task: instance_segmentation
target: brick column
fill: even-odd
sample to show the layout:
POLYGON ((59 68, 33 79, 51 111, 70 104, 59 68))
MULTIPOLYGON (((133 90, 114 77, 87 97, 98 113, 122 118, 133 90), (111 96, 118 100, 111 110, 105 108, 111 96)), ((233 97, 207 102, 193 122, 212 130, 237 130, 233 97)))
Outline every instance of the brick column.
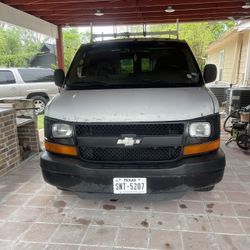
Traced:
POLYGON ((33 152, 38 153, 39 151, 39 142, 38 135, 36 127, 35 121, 31 120, 31 121, 24 125, 21 125, 21 126, 17 128, 18 132, 18 136, 19 144, 23 149, 25 151, 33 152))
POLYGON ((20 158, 18 141, 17 130, 15 115, 15 110, 13 109, 0 109, 0 176, 4 174, 12 168, 16 167, 20 162, 20 158))

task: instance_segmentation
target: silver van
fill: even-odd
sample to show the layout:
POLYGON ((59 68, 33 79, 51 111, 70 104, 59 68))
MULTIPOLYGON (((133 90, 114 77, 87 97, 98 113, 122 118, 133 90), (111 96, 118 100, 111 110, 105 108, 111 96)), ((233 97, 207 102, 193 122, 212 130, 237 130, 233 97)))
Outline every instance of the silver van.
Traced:
POLYGON ((46 150, 41 156, 40 162, 44 178, 49 183, 61 189, 83 193, 128 194, 154 194, 184 192, 189 190, 204 191, 212 190, 216 184, 222 180, 225 164, 225 157, 223 152, 220 148, 220 119, 218 102, 213 94, 204 85, 215 80, 217 72, 215 65, 206 65, 203 75, 186 41, 166 39, 126 39, 92 43, 81 47, 77 53, 66 76, 62 70, 55 70, 55 83, 64 89, 50 101, 45 110, 45 146, 46 150))
POLYGON ((33 99, 35 108, 37 113, 43 113, 46 105, 49 100, 58 92, 58 87, 55 86, 54 77, 54 70, 47 68, 0 68, 0 99, 8 98, 21 99, 33 99))

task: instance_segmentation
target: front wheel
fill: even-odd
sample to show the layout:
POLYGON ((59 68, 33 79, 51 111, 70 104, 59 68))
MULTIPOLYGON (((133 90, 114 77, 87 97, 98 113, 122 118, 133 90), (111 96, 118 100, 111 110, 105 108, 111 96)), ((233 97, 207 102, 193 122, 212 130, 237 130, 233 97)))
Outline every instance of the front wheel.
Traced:
POLYGON ((33 99, 34 109, 35 107, 35 112, 37 115, 42 114, 43 114, 47 103, 48 102, 47 99, 42 96, 35 96, 30 99, 33 99))

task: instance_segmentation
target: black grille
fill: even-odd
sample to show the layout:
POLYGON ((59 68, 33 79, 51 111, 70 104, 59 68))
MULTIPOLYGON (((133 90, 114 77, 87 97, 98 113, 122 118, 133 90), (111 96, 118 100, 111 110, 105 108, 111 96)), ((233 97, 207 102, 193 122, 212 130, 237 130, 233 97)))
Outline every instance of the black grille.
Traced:
POLYGON ((94 161, 108 161, 112 162, 117 161, 123 162, 130 161, 169 161, 177 159, 180 155, 182 151, 182 147, 161 147, 155 148, 151 147, 147 148, 108 148, 88 147, 80 147, 79 150, 80 156, 83 160, 94 161))
POLYGON ((113 125, 76 125, 76 135, 79 136, 119 136, 123 134, 135 134, 138 136, 148 136, 153 135, 151 136, 164 135, 179 135, 183 134, 184 130, 184 124, 178 123, 174 124, 135 124, 117 125, 119 124, 113 125))

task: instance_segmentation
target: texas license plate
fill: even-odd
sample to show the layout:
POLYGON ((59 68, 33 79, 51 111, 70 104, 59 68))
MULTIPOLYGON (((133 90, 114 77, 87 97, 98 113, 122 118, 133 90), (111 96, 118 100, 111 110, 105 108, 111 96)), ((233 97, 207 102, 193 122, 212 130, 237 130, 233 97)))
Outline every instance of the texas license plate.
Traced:
POLYGON ((145 178, 113 178, 113 190, 114 194, 146 194, 147 192, 147 179, 145 178))

